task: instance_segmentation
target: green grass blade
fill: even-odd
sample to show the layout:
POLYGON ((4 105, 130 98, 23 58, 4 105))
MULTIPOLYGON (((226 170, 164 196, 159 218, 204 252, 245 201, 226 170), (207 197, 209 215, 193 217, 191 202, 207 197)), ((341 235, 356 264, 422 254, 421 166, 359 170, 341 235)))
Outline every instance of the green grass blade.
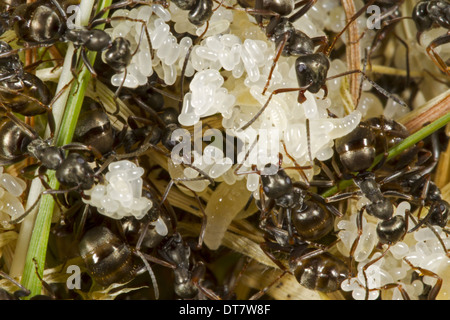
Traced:
MULTIPOLYGON (((41 276, 44 270, 46 257, 48 240, 53 212, 55 205, 54 198, 50 195, 43 195, 31 237, 30 243, 27 254, 21 283, 31 291, 30 297, 41 293, 42 285, 36 272, 34 260, 37 262, 38 272, 41 276)), ((61 121, 60 129, 55 138, 55 144, 60 146, 71 142, 83 101, 87 85, 88 85, 91 75, 85 66, 83 66, 78 76, 78 82, 74 82, 71 87, 66 106, 61 121)), ((48 171, 49 184, 52 189, 59 189, 59 184, 53 171, 48 171)), ((112 0, 104 0, 99 3, 97 10, 104 8, 111 5, 112 0)), ((96 52, 89 52, 88 57, 92 65, 96 57, 96 52)))

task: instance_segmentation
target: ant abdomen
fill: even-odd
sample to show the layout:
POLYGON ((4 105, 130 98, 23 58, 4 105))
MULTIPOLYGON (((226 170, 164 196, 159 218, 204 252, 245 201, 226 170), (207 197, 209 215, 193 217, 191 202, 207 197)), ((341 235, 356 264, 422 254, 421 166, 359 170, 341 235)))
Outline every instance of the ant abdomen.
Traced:
POLYGON ((390 219, 379 222, 377 226, 377 233, 380 243, 385 244, 392 244, 396 243, 401 240, 404 236, 406 232, 406 223, 404 217, 399 215, 395 215, 390 219))
POLYGON ((24 72, 21 78, 15 77, 5 81, 0 82, 0 86, 12 92, 1 92, 0 97, 9 103, 6 105, 14 112, 18 113, 25 116, 33 116, 47 112, 47 108, 45 106, 51 102, 52 96, 49 89, 39 78, 32 74, 24 72))
POLYGON ((96 282, 103 286, 108 286, 114 283, 123 283, 133 279, 141 268, 140 260, 135 257, 130 247, 123 242, 106 227, 95 227, 86 233, 80 242, 79 247, 80 253, 86 265, 87 271, 96 282))
POLYGON ((303 255, 310 253, 316 249, 299 247, 292 252, 291 256, 290 265, 298 282, 306 288, 327 293, 339 290, 342 282, 349 277, 350 272, 346 263, 329 253, 325 252, 316 255, 302 259, 303 255))
POLYGON ((22 158, 27 151, 26 147, 30 143, 31 139, 25 132, 7 117, 4 116, 0 118, 0 136, 2 141, 0 151, 0 160, 3 162, 13 162, 17 160, 22 158))
POLYGON ((350 172, 361 172, 367 170, 372 165, 376 155, 375 142, 375 135, 371 129, 365 123, 361 122, 352 132, 345 136, 335 140, 335 147, 343 166, 350 172))
POLYGON ((63 19, 57 12, 57 8, 44 1, 39 1, 29 4, 23 4, 17 7, 12 14, 14 22, 14 30, 20 39, 30 44, 42 44, 53 43, 59 40, 61 35, 63 34, 67 27, 63 19))
POLYGON ((296 230, 300 237, 304 240, 317 240, 323 237, 333 230, 334 224, 334 217, 328 210, 324 210, 321 206, 313 202, 309 201, 305 201, 304 204, 305 209, 300 207, 292 210, 292 222, 296 230))

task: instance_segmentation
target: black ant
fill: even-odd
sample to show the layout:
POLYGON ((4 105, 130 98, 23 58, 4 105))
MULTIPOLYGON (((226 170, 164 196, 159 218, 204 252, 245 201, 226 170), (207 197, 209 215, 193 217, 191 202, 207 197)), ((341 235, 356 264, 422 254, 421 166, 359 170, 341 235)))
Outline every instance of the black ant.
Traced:
POLYGON ((274 226, 269 222, 260 227, 264 230, 265 241, 259 245, 263 251, 283 272, 280 277, 287 273, 292 273, 301 285, 311 290, 315 290, 327 293, 336 291, 340 289, 340 284, 350 276, 349 268, 346 263, 333 255, 327 251, 333 244, 326 246, 308 241, 303 241, 297 237, 293 241, 286 228, 286 224, 289 225, 289 221, 281 221, 281 227, 274 226), (289 267, 287 267, 274 255, 273 251, 287 254, 289 262, 289 267))
MULTIPOLYGON (((339 194, 326 198, 326 202, 334 202, 361 194, 371 202, 361 208, 357 216, 358 235, 351 249, 350 256, 352 258, 362 232, 362 215, 364 211, 377 218, 379 222, 376 229, 378 237, 380 243, 390 245, 396 243, 404 237, 407 231, 407 220, 401 215, 394 215, 394 205, 387 197, 387 195, 409 200, 411 196, 398 192, 391 191, 384 193, 380 190, 380 185, 376 180, 375 171, 386 164, 387 151, 391 144, 395 144, 398 140, 408 136, 407 129, 395 121, 382 118, 372 118, 360 123, 352 132, 345 136, 337 139, 335 143, 336 152, 347 174, 357 172, 351 176, 359 191, 339 194), (376 154, 380 149, 385 151, 383 159, 377 165, 373 166, 376 154)), ((417 146, 412 146, 394 160, 393 165, 403 166, 409 164, 418 152, 417 146)))
POLYGON ((424 225, 428 226, 436 235, 447 254, 447 250, 442 240, 433 227, 438 226, 442 228, 446 227, 448 221, 450 209, 450 204, 441 197, 441 193, 439 188, 431 179, 431 175, 438 161, 440 152, 438 144, 438 132, 434 132, 429 138, 431 141, 431 151, 425 149, 425 156, 422 157, 413 168, 407 167, 402 170, 397 171, 393 174, 383 179, 380 183, 382 188, 399 189, 404 193, 410 195, 412 203, 418 204, 419 209, 418 216, 419 222, 412 228, 408 230, 409 234, 424 225), (429 211, 423 219, 420 219, 421 211, 423 207, 428 207, 429 211))
MULTIPOLYGON (((288 272, 292 272, 300 284, 310 289, 326 292, 337 291, 340 287, 340 283, 349 276, 348 268, 345 263, 326 251, 329 247, 313 242, 322 239, 334 230, 334 216, 343 216, 334 206, 327 204, 321 196, 307 190, 310 184, 292 181, 285 168, 281 168, 282 158, 280 153, 278 168, 273 173, 273 164, 265 165, 265 170, 259 171, 252 167, 261 176, 261 199, 259 203, 261 214, 259 226, 264 232, 265 242, 260 244, 262 249, 274 263, 284 271, 280 276, 281 277, 288 272), (284 252, 289 255, 289 271, 270 251, 273 250, 284 252), (281 212, 272 219, 269 215, 272 211, 281 212)), ((295 166, 291 169, 303 170, 310 167, 295 166)))
POLYGON ((200 292, 210 299, 213 300, 220 300, 220 297, 216 293, 202 285, 202 279, 204 276, 206 268, 203 262, 199 261, 194 261, 194 265, 192 266, 191 248, 189 246, 183 239, 179 233, 176 233, 165 241, 164 242, 158 251, 163 258, 174 266, 173 272, 175 277, 174 282, 174 291, 180 298, 187 299, 191 299, 197 296, 200 292))
MULTIPOLYGON (((424 0, 417 3, 413 9, 412 18, 415 23, 417 30, 417 40, 420 45, 420 37, 422 33, 436 27, 441 27, 445 29, 450 30, 450 18, 449 14, 450 8, 450 3, 447 1, 434 1, 424 0)), ((449 42, 450 42, 450 31, 449 31, 444 35, 440 36, 432 41, 428 45, 426 49, 427 53, 432 60, 439 68, 443 72, 450 76, 450 69, 435 50, 436 48, 449 42)))
MULTIPOLYGON (((34 169, 38 168, 38 175, 47 189, 44 193, 55 194, 72 190, 89 190, 94 184, 95 178, 99 176, 99 172, 95 172, 84 157, 80 153, 74 152, 65 155, 66 150, 82 152, 93 153, 97 159, 102 159, 101 155, 95 148, 78 143, 72 143, 60 147, 51 145, 51 140, 43 140, 34 129, 23 122, 10 112, 6 112, 7 115, 0 118, 1 145, 0 164, 5 165, 14 164, 28 157, 36 159, 39 163, 27 167, 23 169, 24 173, 34 169), (67 190, 52 190, 46 182, 44 177, 46 170, 55 170, 55 174, 57 179, 67 190)), ((20 217, 9 223, 16 223, 22 220, 38 202, 38 201, 20 217)))
MULTIPOLYGON (((295 228, 295 233, 301 240, 310 241, 319 239, 330 233, 334 226, 334 216, 343 216, 334 206, 326 204, 323 198, 314 193, 306 191, 307 186, 299 182, 293 182, 285 170, 280 168, 275 174, 268 175, 260 172, 262 190, 269 203, 267 207, 265 203, 266 199, 261 200, 263 214, 261 222, 263 225, 267 217, 265 215, 272 210, 281 210, 283 218, 285 214, 287 221, 287 229, 291 237, 293 237, 295 228)), ((282 160, 280 155, 280 166, 282 160)))

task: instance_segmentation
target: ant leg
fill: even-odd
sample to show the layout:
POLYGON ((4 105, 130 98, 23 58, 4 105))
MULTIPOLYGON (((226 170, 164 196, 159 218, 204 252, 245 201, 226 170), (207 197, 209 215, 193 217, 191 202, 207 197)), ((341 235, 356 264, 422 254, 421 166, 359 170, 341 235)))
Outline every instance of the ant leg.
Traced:
POLYGON ((275 279, 264 288, 262 289, 258 292, 252 295, 248 300, 257 300, 259 299, 265 294, 288 273, 285 269, 284 271, 279 274, 275 279))
POLYGON ((353 70, 349 71, 326 78, 326 82, 327 81, 344 76, 349 75, 356 73, 360 73, 364 80, 369 82, 376 90, 386 97, 391 99, 404 107, 408 107, 406 103, 401 99, 395 95, 394 95, 390 93, 375 82, 373 80, 369 79, 367 75, 361 70, 353 70))
POLYGON ((308 86, 301 88, 282 88, 272 91, 269 97, 263 107, 256 113, 254 117, 243 126, 239 129, 241 130, 245 130, 246 129, 256 121, 258 117, 262 114, 269 104, 273 96, 274 95, 282 93, 295 92, 301 92, 306 90, 309 86, 308 84, 308 86))
POLYGON ((317 37, 311 38, 314 44, 314 46, 319 46, 319 49, 318 47, 317 52, 323 52, 326 50, 328 43, 328 37, 324 36, 319 36, 317 37))
MULTIPOLYGON (((34 210, 39 203, 42 196, 42 194, 41 192, 36 200, 23 214, 18 217, 14 219, 9 221, 5 221, 8 224, 13 225, 21 223, 24 218, 34 210)), ((3 221, 2 221, 3 224, 5 222, 3 221)))
MULTIPOLYGON (((314 168, 311 166, 300 166, 295 159, 291 156, 287 150, 286 144, 285 143, 283 139, 282 142, 281 140, 285 152, 289 159, 293 162, 295 166, 293 167, 285 167, 284 170, 289 169, 293 169, 298 170, 301 176, 305 183, 309 186, 309 182, 307 177, 303 170, 307 170, 312 169, 314 168)), ((279 164, 280 169, 282 164, 282 159, 279 164)), ((280 157, 282 156, 280 153, 280 157)))
POLYGON ((130 116, 129 119, 135 120, 140 122, 144 124, 155 124, 155 120, 160 127, 160 128, 164 128, 167 126, 166 125, 159 116, 157 112, 153 111, 155 110, 149 106, 145 103, 139 98, 137 97, 133 97, 133 101, 136 102, 137 106, 150 114, 150 118, 153 120, 150 120, 146 118, 135 116, 130 116))
POLYGON ((43 287, 50 295, 50 299, 52 299, 56 300, 56 298, 49 284, 43 279, 41 274, 39 271, 39 266, 37 261, 34 257, 32 260, 35 265, 35 273, 41 283, 43 287))
POLYGON ((278 244, 277 244, 265 241, 267 242, 260 243, 260 247, 261 249, 273 263, 274 263, 284 272, 292 273, 287 269, 287 267, 280 262, 269 250, 271 249, 279 251, 283 251, 284 248, 278 244))
POLYGON ((361 237, 363 232, 362 227, 362 216, 365 209, 364 205, 359 211, 356 218, 357 231, 357 235, 351 247, 349 254, 349 266, 350 274, 354 275, 353 271, 353 268, 354 256, 361 237))
MULTIPOLYGON (((200 198, 197 193, 190 188, 184 185, 183 186, 193 193, 199 206, 202 216, 202 222, 197 247, 197 249, 201 249, 206 229, 207 221, 207 216, 202 203, 201 202, 200 198)), ((169 192, 172 187, 175 183, 176 181, 180 182, 185 181, 196 181, 207 180, 209 179, 205 176, 206 177, 188 178, 174 178, 170 180, 169 184, 168 184, 159 204, 159 208, 160 208, 168 197, 169 192)))
POLYGON ((14 292, 13 296, 15 297, 13 298, 19 299, 23 297, 29 296, 31 294, 30 290, 27 289, 21 284, 6 273, 4 271, 0 270, 0 276, 1 276, 8 280, 21 289, 19 290, 14 292))
POLYGON ((61 147, 63 150, 76 151, 85 151, 89 152, 94 155, 95 158, 99 160, 103 159, 103 156, 95 147, 82 144, 82 143, 75 142, 71 142, 61 147))
POLYGON ((388 251, 390 247, 389 245, 388 248, 378 257, 370 261, 365 265, 363 266, 362 270, 365 283, 366 294, 365 295, 365 300, 368 300, 369 296, 369 292, 370 290, 368 286, 367 270, 370 266, 378 261, 385 256, 388 251))
POLYGON ((318 1, 316 0, 304 0, 295 4, 295 8, 297 8, 301 7, 298 11, 291 15, 288 20, 291 22, 295 22, 296 21, 309 11, 309 9, 318 1))
POLYGON ((395 33, 394 34, 394 35, 397 39, 405 48, 405 56, 406 72, 405 87, 408 87, 410 83, 410 72, 409 53, 409 48, 408 44, 395 33))
POLYGON ((208 298, 212 300, 222 300, 218 295, 211 290, 205 287, 201 284, 200 280, 203 279, 206 271, 206 268, 203 262, 199 261, 196 265, 192 271, 192 280, 195 286, 208 298))
POLYGON ((66 22, 68 18, 66 14, 66 13, 62 7, 59 3, 58 1, 54 0, 50 0, 54 6, 55 6, 59 13, 63 17, 66 22))
POLYGON ((450 31, 445 35, 441 36, 431 42, 426 49, 426 51, 429 56, 433 61, 439 68, 440 70, 450 76, 450 68, 435 50, 437 47, 450 42, 450 31))
POLYGON ((421 275, 432 277, 437 279, 436 283, 431 289, 428 295, 428 299, 431 300, 435 300, 442 286, 443 280, 440 276, 433 272, 419 267, 414 266, 408 259, 404 258, 403 259, 413 270, 417 271, 421 275))
POLYGON ((71 64, 70 70, 72 74, 73 78, 73 79, 76 83, 76 88, 74 91, 75 94, 78 91, 79 85, 77 70, 78 62, 79 64, 79 59, 77 54, 78 48, 74 48, 71 64))
POLYGON ((331 213, 338 217, 342 217, 343 215, 338 209, 328 203, 325 198, 324 198, 318 194, 308 192, 312 198, 324 205, 331 213))
POLYGON ((335 202, 341 201, 342 200, 360 196, 360 191, 355 191, 351 192, 339 193, 332 196, 328 197, 324 199, 326 203, 335 202))
POLYGON ((144 264, 148 272, 151 279, 154 291, 155 299, 158 300, 159 298, 159 289, 155 275, 151 267, 143 253, 142 253, 138 250, 137 250, 133 252, 140 258, 144 264))
POLYGON ((268 88, 269 87, 273 72, 280 57, 287 41, 289 39, 290 35, 287 31, 284 35, 282 40, 278 45, 276 49, 276 54, 273 60, 273 62, 271 68, 269 72, 268 78, 266 82, 266 84, 262 92, 262 95, 266 95, 265 94, 268 88))
POLYGON ((256 145, 257 143, 257 141, 256 138, 246 153, 242 162, 238 164, 234 170, 234 174, 236 175, 240 175, 252 173, 258 173, 259 171, 252 170, 251 172, 238 172, 242 167, 250 154, 250 153, 256 145))
POLYGON ((87 56, 87 54, 86 50, 81 50, 81 52, 80 54, 83 62, 87 68, 89 72, 90 72, 92 77, 95 78, 97 77, 97 74, 90 62, 87 56))
POLYGON ((180 86, 180 100, 178 104, 178 111, 181 113, 183 103, 184 95, 184 91, 185 75, 190 56, 193 48, 193 45, 191 45, 188 49, 186 53, 185 59, 184 59, 180 77, 181 81, 180 86))
POLYGON ((199 206, 200 210, 202 214, 202 221, 201 228, 198 241, 196 248, 199 250, 202 248, 203 241, 206 230, 207 222, 207 216, 203 206, 201 202, 200 198, 196 192, 185 186, 183 187, 185 187, 191 191, 194 195, 199 206))

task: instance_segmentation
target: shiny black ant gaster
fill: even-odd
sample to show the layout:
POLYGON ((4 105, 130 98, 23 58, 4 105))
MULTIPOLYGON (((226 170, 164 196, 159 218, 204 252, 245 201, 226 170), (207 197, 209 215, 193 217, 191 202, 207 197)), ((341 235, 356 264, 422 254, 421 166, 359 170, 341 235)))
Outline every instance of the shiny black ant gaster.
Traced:
MULTIPOLYGON (((18 53, 10 56, 0 59, 0 100, 10 111, 26 116, 34 116, 40 114, 49 113, 51 116, 51 110, 49 106, 51 103, 52 95, 44 82, 34 75, 25 71, 22 63, 19 58, 18 53)), ((12 49, 10 45, 3 41, 0 41, 0 54, 10 52, 12 49)))

